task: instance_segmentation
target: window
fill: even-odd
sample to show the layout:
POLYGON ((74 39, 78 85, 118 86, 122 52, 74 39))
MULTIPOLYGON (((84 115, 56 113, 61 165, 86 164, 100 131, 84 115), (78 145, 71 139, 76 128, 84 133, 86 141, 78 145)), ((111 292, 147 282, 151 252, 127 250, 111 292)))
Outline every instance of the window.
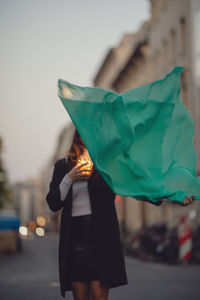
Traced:
POLYGON ((162 9, 164 12, 167 8, 168 0, 162 0, 162 9))
POLYGON ((186 49, 186 23, 184 18, 181 18, 180 23, 180 53, 184 53, 186 49))
POLYGON ((176 34, 175 30, 171 30, 170 34, 170 38, 171 54, 171 62, 174 63, 176 59, 176 34))
POLYGON ((168 44, 166 40, 163 40, 162 43, 162 60, 163 72, 165 72, 167 70, 169 58, 168 57, 169 53, 168 55, 168 44))
POLYGON ((160 4, 161 6, 160 0, 159 1, 157 0, 152 0, 151 3, 151 8, 152 22, 153 24, 157 23, 158 19, 159 21, 160 15, 160 11, 161 7, 160 4))

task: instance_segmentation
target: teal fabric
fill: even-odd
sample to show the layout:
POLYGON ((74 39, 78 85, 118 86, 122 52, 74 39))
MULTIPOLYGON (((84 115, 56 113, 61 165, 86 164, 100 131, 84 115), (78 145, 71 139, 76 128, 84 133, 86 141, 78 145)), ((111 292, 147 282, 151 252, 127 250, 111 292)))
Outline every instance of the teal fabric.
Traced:
POLYGON ((81 87, 59 79, 58 84, 58 94, 64 106, 71 118, 87 148, 95 167, 116 194, 133 197, 139 200, 149 201, 156 204, 164 198, 183 204, 184 197, 195 195, 195 200, 200 200, 200 177, 195 177, 196 154, 193 145, 193 120, 180 99, 180 77, 183 67, 175 67, 172 72, 166 75, 164 79, 118 94, 114 92, 94 87, 81 87))

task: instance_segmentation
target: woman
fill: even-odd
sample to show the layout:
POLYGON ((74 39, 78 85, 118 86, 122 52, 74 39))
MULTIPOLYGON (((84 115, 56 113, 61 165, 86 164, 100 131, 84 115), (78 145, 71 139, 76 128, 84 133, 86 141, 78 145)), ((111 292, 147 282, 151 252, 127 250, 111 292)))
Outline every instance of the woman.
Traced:
MULTIPOLYGON (((87 162, 80 166, 77 164, 78 160, 86 151, 85 146, 76 129, 72 144, 68 154, 68 161, 64 158, 60 159, 56 162, 50 187, 46 199, 50 209, 55 212, 63 207, 61 218, 59 248, 59 269, 61 293, 64 298, 66 291, 72 291, 75 300, 99 299, 104 300, 108 299, 109 288, 128 284, 123 253, 120 239, 120 234, 118 221, 114 203, 115 195, 99 173, 93 167, 91 172, 87 172, 87 162)), ((188 196, 184 201, 184 205, 191 203, 193 199, 188 196)))
POLYGON ((61 217, 60 230, 59 253, 59 269, 61 293, 64 298, 66 291, 72 291, 75 299, 88 300, 89 295, 95 300, 99 299, 104 300, 108 299, 109 288, 127 284, 127 277, 125 267, 123 252, 120 240, 120 234, 118 221, 115 206, 115 195, 99 173, 93 167, 91 175, 86 172, 86 164, 83 170, 81 166, 77 167, 77 161, 86 149, 86 148, 76 129, 72 144, 68 154, 68 161, 64 158, 58 160, 55 164, 53 176, 46 199, 50 209, 55 212, 63 208, 61 217))

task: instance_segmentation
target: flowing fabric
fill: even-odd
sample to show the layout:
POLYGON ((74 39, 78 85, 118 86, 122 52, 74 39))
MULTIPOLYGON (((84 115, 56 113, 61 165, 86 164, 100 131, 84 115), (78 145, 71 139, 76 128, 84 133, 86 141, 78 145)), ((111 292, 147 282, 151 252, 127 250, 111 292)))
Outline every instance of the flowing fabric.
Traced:
POLYGON ((59 79, 58 84, 58 94, 87 148, 95 167, 113 191, 119 195, 134 197, 138 200, 145 200, 157 205, 165 198, 174 202, 183 203, 185 197, 195 195, 195 200, 200 200, 200 177, 195 177, 196 155, 193 144, 193 137, 194 127, 192 118, 180 99, 180 77, 183 67, 175 67, 172 72, 166 75, 164 79, 118 94, 114 92, 95 87, 81 87, 59 79))

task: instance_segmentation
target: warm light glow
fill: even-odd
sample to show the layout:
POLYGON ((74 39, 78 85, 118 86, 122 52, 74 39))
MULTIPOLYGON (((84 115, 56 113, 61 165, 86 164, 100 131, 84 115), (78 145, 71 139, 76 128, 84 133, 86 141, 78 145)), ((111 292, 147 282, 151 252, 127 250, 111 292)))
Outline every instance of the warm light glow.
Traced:
POLYGON ((28 231, 27 227, 23 226, 20 226, 19 229, 19 233, 24 236, 27 236, 28 232, 28 231))
POLYGON ((38 225, 38 226, 43 227, 46 225, 46 219, 42 216, 38 216, 36 220, 36 221, 38 225))
POLYGON ((87 150, 85 150, 83 154, 83 155, 80 156, 77 162, 77 166, 80 166, 86 163, 88 163, 80 168, 81 170, 85 169, 88 171, 85 171, 81 174, 86 174, 90 175, 91 173, 91 171, 93 167, 93 163, 91 159, 87 150))
POLYGON ((40 236, 44 236, 45 232, 43 228, 41 227, 37 227, 36 230, 35 230, 37 235, 40 236))
POLYGON ((29 221, 28 226, 31 230, 35 230, 37 226, 36 225, 35 221, 29 221))

